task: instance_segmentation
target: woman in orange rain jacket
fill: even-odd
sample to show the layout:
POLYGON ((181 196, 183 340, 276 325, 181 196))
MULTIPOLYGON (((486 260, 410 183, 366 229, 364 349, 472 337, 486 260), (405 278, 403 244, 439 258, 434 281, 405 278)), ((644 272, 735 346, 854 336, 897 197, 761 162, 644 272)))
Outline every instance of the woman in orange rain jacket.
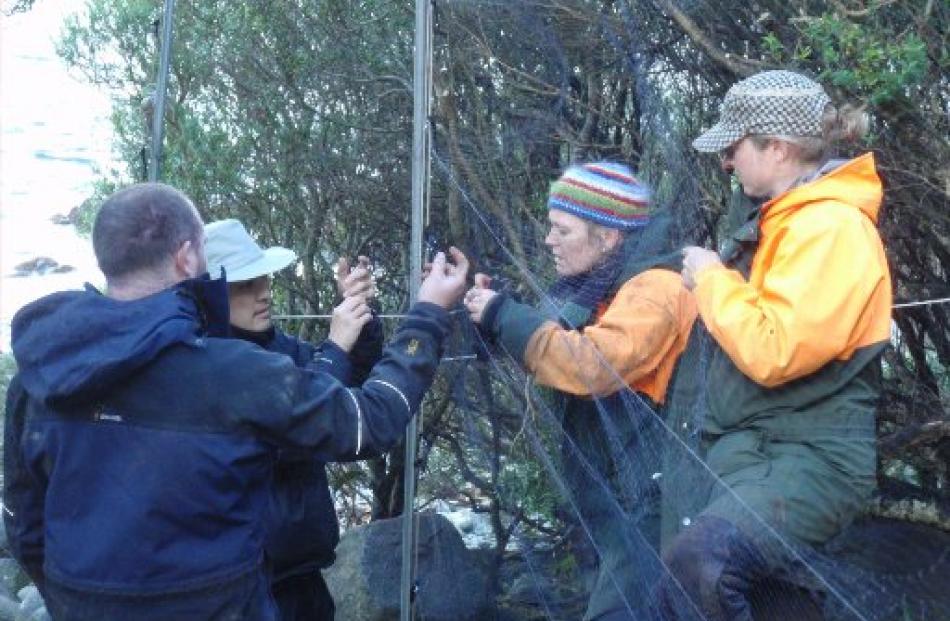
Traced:
POLYGON ((678 254, 661 254, 670 247, 649 209, 650 191, 621 163, 601 162, 570 167, 551 187, 548 203, 551 228, 545 242, 551 250, 559 279, 548 293, 550 314, 488 289, 489 277, 479 274, 465 299, 470 315, 483 334, 522 365, 539 385, 553 389, 566 437, 561 467, 569 498, 565 499, 590 537, 599 557, 599 569, 584 618, 604 621, 643 619, 660 569, 657 554, 648 547, 657 545, 659 487, 651 475, 661 469, 658 442, 653 436, 660 427, 647 402, 655 408, 666 402, 675 365, 686 346, 696 315, 695 303, 678 274, 682 262, 678 254))
POLYGON ((719 123, 693 142, 698 151, 719 152, 724 170, 737 176, 746 197, 758 197, 719 254, 693 246, 684 250, 683 282, 694 292, 702 320, 720 348, 710 366, 707 419, 704 428, 705 458, 718 483, 701 515, 665 550, 664 559, 673 578, 663 591, 668 617, 679 618, 675 601, 684 590, 707 619, 750 619, 762 601, 770 601, 791 619, 820 618, 821 581, 804 565, 800 551, 829 540, 863 510, 873 490, 875 479, 875 406, 880 390, 880 355, 890 336, 891 283, 882 242, 876 226, 883 190, 870 152, 848 161, 830 159, 831 149, 838 139, 859 137, 867 128, 861 111, 834 108, 820 84, 790 71, 767 71, 738 82, 725 94, 719 123), (757 599, 756 589, 767 583, 774 586, 757 599))

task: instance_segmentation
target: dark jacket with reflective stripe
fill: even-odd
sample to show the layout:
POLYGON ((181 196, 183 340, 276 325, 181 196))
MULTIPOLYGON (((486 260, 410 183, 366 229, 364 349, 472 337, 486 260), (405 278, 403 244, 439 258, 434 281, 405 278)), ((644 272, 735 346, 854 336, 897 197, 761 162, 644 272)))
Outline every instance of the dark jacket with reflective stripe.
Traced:
POLYGON ((351 459, 395 444, 434 377, 449 317, 440 307, 421 303, 412 308, 362 389, 348 389, 330 375, 296 367, 293 360, 236 339, 215 338, 214 309, 226 303, 226 289, 204 282, 201 288, 191 281, 134 302, 119 302, 92 290, 57 293, 25 307, 13 320, 13 348, 20 371, 8 394, 5 456, 5 518, 11 551, 41 588, 54 617, 75 618, 268 618, 275 614, 261 564, 269 493, 278 450, 306 450, 323 460, 351 459))
MULTIPOLYGON (((281 452, 275 470, 275 484, 271 499, 265 550, 275 582, 287 577, 328 567, 335 559, 334 551, 339 539, 339 526, 327 476, 325 462, 303 451, 285 451, 281 452)), ((364 327, 350 355, 328 340, 315 346, 275 329, 270 340, 264 344, 265 349, 290 356, 298 367, 312 366, 331 375, 346 386, 358 386, 369 376, 372 366, 382 355, 383 335, 381 322, 376 318, 364 327)), ((366 458, 379 454, 365 451, 359 457, 366 458)))

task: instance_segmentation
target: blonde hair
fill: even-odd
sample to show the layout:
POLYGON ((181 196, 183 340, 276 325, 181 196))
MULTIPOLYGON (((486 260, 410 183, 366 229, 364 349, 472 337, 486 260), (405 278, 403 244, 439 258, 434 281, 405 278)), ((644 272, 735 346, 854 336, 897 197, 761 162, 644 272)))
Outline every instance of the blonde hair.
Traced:
POLYGON ((764 148, 768 141, 775 139, 787 142, 797 147, 799 160, 808 163, 817 163, 825 161, 834 156, 838 145, 842 143, 852 143, 861 140, 869 131, 869 119, 864 106, 844 105, 839 109, 829 103, 825 108, 822 119, 822 136, 755 135, 750 137, 758 149, 764 148))

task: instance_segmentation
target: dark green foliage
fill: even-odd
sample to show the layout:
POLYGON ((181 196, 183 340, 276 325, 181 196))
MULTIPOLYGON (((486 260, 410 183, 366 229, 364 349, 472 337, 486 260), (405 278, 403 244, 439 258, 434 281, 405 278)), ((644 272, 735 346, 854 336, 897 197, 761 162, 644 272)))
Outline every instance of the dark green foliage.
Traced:
MULTIPOLYGON (((551 2, 436 2, 432 114, 434 153, 430 229, 473 255, 479 269, 508 277, 514 291, 537 295, 515 264, 524 264, 543 281, 551 272, 542 247, 547 186, 569 161, 602 157, 627 160, 657 187, 658 200, 676 213, 680 239, 714 245, 732 186, 713 159, 695 155, 688 142, 715 118, 719 99, 733 82, 757 70, 789 65, 821 78, 837 101, 866 105, 874 126, 868 148, 875 149, 888 188, 883 223, 899 301, 950 295, 950 150, 947 108, 950 10, 945 2, 913 0, 871 2, 787 0, 751 3, 561 0, 551 2)), ((330 269, 338 255, 368 254, 382 269, 378 275, 383 311, 396 313, 406 306, 411 131, 412 3, 388 0, 255 1, 179 0, 162 177, 194 197, 205 218, 239 217, 262 242, 295 248, 301 268, 278 276, 280 308, 297 313, 330 311, 335 295, 330 269)), ((479 369, 465 384, 480 396, 498 394, 472 411, 457 405, 448 369, 428 400, 423 451, 432 470, 421 491, 433 498, 469 484, 472 502, 489 502, 502 546, 510 516, 541 523, 555 514, 552 489, 524 446, 522 395, 505 393, 490 369, 479 369)), ((899 334, 887 355, 887 389, 880 417, 882 490, 949 503, 946 463, 950 462, 950 437, 907 434, 927 422, 947 420, 950 319, 946 306, 896 311, 899 334), (892 476, 910 481, 910 488, 891 486, 892 476)), ((117 147, 129 168, 100 186, 103 195, 117 184, 142 179, 161 5, 151 0, 88 0, 89 16, 67 23, 59 48, 64 59, 114 94, 117 147)), ((334 480, 353 494, 372 488, 376 517, 400 511, 401 452, 384 461, 338 469, 334 480)), ((307 338, 326 327, 306 321, 292 326, 307 338)))
POLYGON ((0 403, 5 403, 8 386, 16 371, 16 363, 12 354, 7 352, 0 352, 0 403))

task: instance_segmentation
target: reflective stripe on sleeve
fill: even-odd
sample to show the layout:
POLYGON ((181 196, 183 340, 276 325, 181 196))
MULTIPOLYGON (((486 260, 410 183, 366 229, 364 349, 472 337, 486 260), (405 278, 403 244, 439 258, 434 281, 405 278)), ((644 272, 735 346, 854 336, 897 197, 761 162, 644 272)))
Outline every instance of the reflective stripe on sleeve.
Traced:
POLYGON ((357 433, 356 454, 360 453, 362 445, 362 411, 358 400, 349 388, 345 389, 349 395, 356 409, 357 417, 357 433))

